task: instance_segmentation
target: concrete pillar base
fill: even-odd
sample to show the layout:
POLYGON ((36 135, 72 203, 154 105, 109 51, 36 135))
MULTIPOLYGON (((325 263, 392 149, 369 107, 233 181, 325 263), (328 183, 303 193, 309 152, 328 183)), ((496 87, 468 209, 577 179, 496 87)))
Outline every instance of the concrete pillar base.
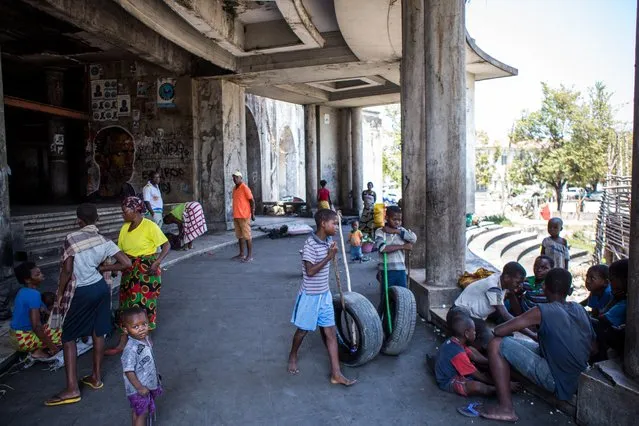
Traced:
POLYGON ((417 306, 417 312, 421 317, 430 322, 432 318, 431 311, 433 309, 449 308, 461 292, 461 289, 454 283, 450 286, 443 287, 439 286, 425 285, 426 269, 412 269, 408 278, 409 286, 415 297, 417 306))
POLYGON ((580 375, 577 396, 577 411, 576 418, 577 424, 584 426, 607 425, 613 424, 618 425, 636 425, 639 417, 639 384, 626 376, 619 361, 615 360, 608 360, 597 364, 593 367, 580 375))

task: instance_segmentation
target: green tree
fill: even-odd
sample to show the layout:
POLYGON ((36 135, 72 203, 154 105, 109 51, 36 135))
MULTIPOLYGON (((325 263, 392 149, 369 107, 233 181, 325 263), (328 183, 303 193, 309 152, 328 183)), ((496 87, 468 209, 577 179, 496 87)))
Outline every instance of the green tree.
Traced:
POLYGON ((391 125, 391 129, 389 133, 390 143, 384 147, 382 155, 382 169, 384 177, 388 177, 390 181, 397 185, 398 188, 402 188, 401 155, 401 121, 399 104, 389 105, 384 108, 384 114, 389 118, 391 125))
POLYGON ((475 167, 476 179, 476 184, 481 187, 487 188, 490 184, 492 180, 493 175, 495 171, 495 167, 489 160, 489 156, 487 152, 482 152, 478 151, 476 155, 475 167))
POLYGON ((558 211, 562 209, 562 190, 566 184, 586 186, 594 186, 605 177, 607 170, 607 152, 615 134, 612 108, 610 104, 610 94, 603 83, 598 82, 589 91, 588 99, 584 100, 579 91, 563 86, 554 89, 542 82, 543 99, 541 108, 537 111, 525 114, 515 123, 511 136, 511 142, 524 150, 524 154, 514 162, 509 171, 509 176, 514 183, 523 185, 541 183, 548 185, 556 194, 558 211))

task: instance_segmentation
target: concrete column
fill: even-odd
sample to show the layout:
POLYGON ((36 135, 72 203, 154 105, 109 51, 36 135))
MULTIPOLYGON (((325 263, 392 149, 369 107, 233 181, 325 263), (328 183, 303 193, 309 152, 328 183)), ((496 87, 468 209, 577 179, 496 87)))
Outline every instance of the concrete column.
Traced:
POLYGON ((465 125, 465 37, 463 0, 438 1, 418 0, 403 0, 402 5, 403 48, 402 71, 402 135, 403 199, 406 225, 416 231, 419 242, 411 254, 411 267, 410 286, 416 297, 420 316, 430 320, 430 307, 449 306, 460 291, 455 282, 465 269, 466 158, 465 125))
POLYGON ((363 205, 361 194, 364 188, 363 177, 363 149, 362 126, 362 112, 361 108, 351 108, 351 121, 352 165, 352 198, 353 208, 358 215, 362 211, 363 205))
POLYGON ((475 162, 476 133, 475 124, 475 78, 474 74, 466 73, 466 213, 475 213, 475 203, 476 183, 475 162))
POLYGON ((2 73, 2 65, 0 60, 0 279, 4 278, 10 275, 13 264, 13 257, 10 222, 9 187, 9 168, 7 158, 7 148, 5 124, 2 73))
MULTIPOLYGON (((634 100, 634 114, 632 160, 631 219, 630 241, 629 252, 629 275, 627 303, 627 309, 624 366, 625 372, 634 379, 639 379, 639 225, 639 106, 639 74, 635 65, 634 100)), ((637 9, 637 17, 635 63, 639 60, 639 9, 637 9)))
POLYGON ((466 151, 465 76, 465 0, 446 1, 424 1, 425 79, 424 83, 425 101, 425 120, 426 190, 417 192, 419 196, 426 195, 426 233, 423 237, 426 245, 425 279, 428 286, 456 286, 457 279, 464 272, 466 243, 465 236, 465 220, 466 178, 465 173, 466 151), (447 240, 442 244, 442 235, 447 240))
POLYGON ((352 157, 351 134, 351 108, 345 108, 340 110, 340 125, 339 156, 338 160, 339 170, 338 176, 339 182, 339 208, 345 212, 351 213, 352 207, 352 200, 350 194, 352 187, 352 157))
MULTIPOLYGON (((426 262, 426 247, 425 243, 426 229, 425 215, 426 209, 426 178, 425 167, 426 161, 425 150, 426 128, 425 124, 424 57, 424 0, 402 0, 402 36, 403 52, 401 66, 401 115, 402 137, 402 202, 404 226, 416 232, 418 239, 410 255, 411 264, 414 268, 423 267, 426 262)), ((381 200, 381 188, 378 188, 378 196, 381 200)))
POLYGON ((232 173, 238 169, 247 177, 247 162, 244 89, 233 83, 208 79, 196 79, 193 85, 194 146, 197 153, 195 167, 201 201, 210 228, 214 230, 223 230, 232 229, 232 192, 233 188, 232 173))
MULTIPOLYGON (((48 122, 48 140, 49 146, 48 159, 49 165, 49 179, 52 199, 58 199, 66 197, 69 192, 68 169, 69 167, 66 152, 67 148, 64 120, 56 117, 51 117, 48 122)), ((64 73, 59 70, 47 70, 46 74, 47 94, 47 103, 57 106, 63 106, 64 94, 64 73)))
POLYGON ((305 105, 304 109, 305 149, 305 162, 306 184, 306 198, 307 210, 309 214, 317 207, 318 176, 317 145, 317 105, 305 105))

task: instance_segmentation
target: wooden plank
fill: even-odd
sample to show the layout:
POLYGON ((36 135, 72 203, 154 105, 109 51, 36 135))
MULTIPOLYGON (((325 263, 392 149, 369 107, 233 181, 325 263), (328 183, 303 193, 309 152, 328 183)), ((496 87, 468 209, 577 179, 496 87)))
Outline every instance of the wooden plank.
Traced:
POLYGON ((41 112, 57 116, 87 121, 91 118, 87 113, 56 106, 23 99, 5 95, 4 100, 5 105, 28 110, 41 112))

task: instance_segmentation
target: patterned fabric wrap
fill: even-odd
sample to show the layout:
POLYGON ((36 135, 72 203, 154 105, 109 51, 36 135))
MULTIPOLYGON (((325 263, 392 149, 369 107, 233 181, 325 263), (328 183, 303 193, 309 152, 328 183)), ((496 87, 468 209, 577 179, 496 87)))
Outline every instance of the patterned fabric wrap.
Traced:
POLYGON ((161 284, 161 275, 151 275, 150 268, 153 263, 157 258, 157 254, 147 256, 131 257, 132 267, 124 271, 121 282, 119 297, 120 309, 123 310, 133 307, 143 307, 147 312, 149 323, 149 329, 156 329, 157 301, 160 294, 161 284))
MULTIPOLYGON (((68 258, 74 256, 82 251, 98 246, 107 242, 107 241, 99 232, 98 228, 94 225, 90 225, 68 235, 67 236, 63 245, 64 251, 61 262, 61 267, 68 258)), ((58 294, 54 303, 48 323, 50 329, 58 329, 62 327, 65 318, 71 304, 76 287, 76 279, 73 275, 65 287, 63 294, 58 294)), ((111 272, 103 273, 103 275, 107 283, 111 284, 111 272)), ((58 285, 58 293, 60 289, 58 285)))
MULTIPOLYGON (((38 349, 42 349, 45 345, 33 331, 16 330, 10 329, 9 335, 12 346, 19 352, 32 352, 38 349)), ((51 329, 45 324, 43 328, 44 333, 51 339, 54 344, 58 346, 61 345, 61 339, 62 329, 51 329)))
POLYGON ((128 209, 133 210, 139 213, 145 213, 146 207, 143 201, 139 197, 135 196, 130 196, 125 198, 122 202, 122 207, 128 209))
POLYGON ((183 232, 181 236, 181 241, 182 245, 187 244, 207 232, 207 227, 205 217, 201 205, 197 202, 187 202, 185 208, 183 216, 183 232))
POLYGON ((149 394, 145 396, 139 394, 139 393, 127 396, 131 406, 137 417, 145 413, 153 414, 156 409, 155 402, 154 402, 156 398, 162 395, 163 391, 161 386, 156 389, 150 390, 149 394))
POLYGON ((369 206, 364 206, 361 216, 360 220, 360 224, 359 228, 362 232, 372 238, 374 231, 374 217, 373 206, 371 205, 369 206))
POLYGON ((319 201, 318 204, 318 209, 330 209, 330 205, 328 201, 319 201))

